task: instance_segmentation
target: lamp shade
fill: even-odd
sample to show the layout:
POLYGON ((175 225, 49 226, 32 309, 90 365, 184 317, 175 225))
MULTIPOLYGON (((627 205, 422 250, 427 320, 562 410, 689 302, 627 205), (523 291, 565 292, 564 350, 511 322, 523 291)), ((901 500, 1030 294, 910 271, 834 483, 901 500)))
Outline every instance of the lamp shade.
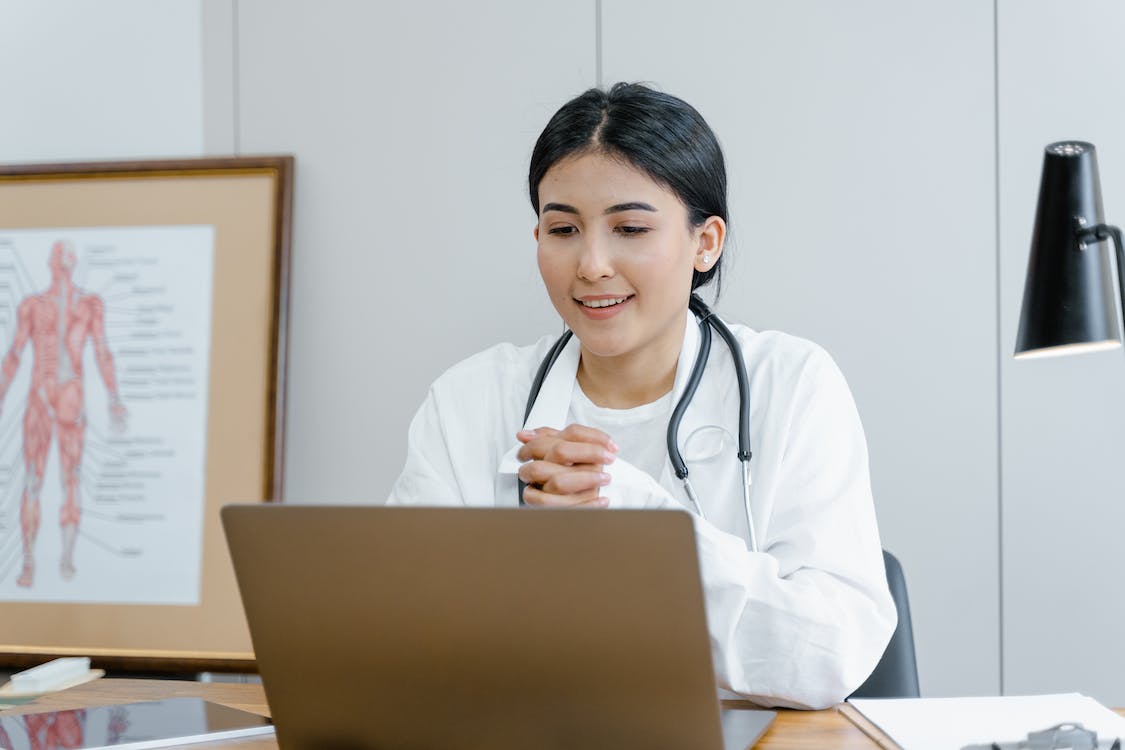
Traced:
POLYGON ((1120 344, 1117 320, 1117 303, 1109 257, 1098 241, 1079 241, 1081 229, 1103 225, 1104 219, 1095 149, 1092 144, 1078 141, 1051 143, 1046 147, 1024 292, 1015 356, 1042 356, 1080 350, 1109 348, 1120 344))

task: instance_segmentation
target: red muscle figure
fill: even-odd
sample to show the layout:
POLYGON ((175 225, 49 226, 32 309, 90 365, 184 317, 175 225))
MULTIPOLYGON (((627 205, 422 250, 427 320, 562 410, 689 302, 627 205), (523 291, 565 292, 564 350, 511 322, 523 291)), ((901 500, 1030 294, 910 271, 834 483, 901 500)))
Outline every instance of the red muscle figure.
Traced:
POLYGON ((79 709, 40 714, 31 714, 25 717, 25 723, 31 743, 31 750, 66 750, 79 747, 83 743, 85 710, 79 709))
POLYGON ((0 405, 18 370, 21 352, 30 339, 34 356, 32 378, 23 421, 23 451, 26 472, 20 510, 23 545, 23 569, 16 583, 30 588, 34 574, 33 548, 40 522, 40 496, 52 434, 57 430, 57 444, 65 499, 60 512, 63 549, 59 572, 67 581, 76 573, 73 559, 80 515, 79 486, 85 427, 82 356, 87 339, 92 339, 98 369, 110 396, 110 418, 116 430, 124 429, 126 410, 119 400, 113 361, 105 337, 103 300, 74 286, 71 277, 77 260, 69 242, 57 241, 52 248, 49 263, 52 276, 51 286, 42 293, 26 297, 18 306, 17 328, 11 346, 0 367, 0 405))

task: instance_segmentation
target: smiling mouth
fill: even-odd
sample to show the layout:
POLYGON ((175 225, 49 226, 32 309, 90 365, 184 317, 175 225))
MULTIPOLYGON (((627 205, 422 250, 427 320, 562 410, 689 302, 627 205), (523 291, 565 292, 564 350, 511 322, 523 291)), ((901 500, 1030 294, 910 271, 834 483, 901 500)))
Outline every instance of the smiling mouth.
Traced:
POLYGON ((611 307, 622 304, 632 298, 633 294, 621 297, 590 300, 574 300, 584 307, 594 309, 611 307))

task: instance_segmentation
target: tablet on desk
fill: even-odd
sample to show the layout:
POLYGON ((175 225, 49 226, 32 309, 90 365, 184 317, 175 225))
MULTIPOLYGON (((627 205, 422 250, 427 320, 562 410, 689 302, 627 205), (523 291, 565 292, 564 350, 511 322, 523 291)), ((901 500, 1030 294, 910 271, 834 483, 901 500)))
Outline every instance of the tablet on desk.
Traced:
POLYGON ((0 716, 0 750, 34 750, 57 747, 78 750, 142 750, 268 734, 273 734, 273 726, 269 718, 195 698, 174 698, 166 700, 121 704, 78 709, 0 716))

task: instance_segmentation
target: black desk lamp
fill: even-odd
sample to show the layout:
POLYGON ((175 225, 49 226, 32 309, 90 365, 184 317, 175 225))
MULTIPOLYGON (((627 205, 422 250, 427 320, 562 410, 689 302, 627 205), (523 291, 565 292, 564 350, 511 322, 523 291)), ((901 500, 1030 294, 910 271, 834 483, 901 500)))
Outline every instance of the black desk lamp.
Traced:
POLYGON ((1118 313, 1125 300, 1125 253, 1121 229, 1104 223, 1104 218, 1095 149, 1093 144, 1077 141, 1050 143, 1046 148, 1015 354, 1017 358, 1041 357, 1113 348, 1122 344, 1118 328, 1118 313), (1114 291, 1109 256, 1101 251, 1101 241, 1112 238, 1116 251, 1117 282, 1119 295, 1114 291))

